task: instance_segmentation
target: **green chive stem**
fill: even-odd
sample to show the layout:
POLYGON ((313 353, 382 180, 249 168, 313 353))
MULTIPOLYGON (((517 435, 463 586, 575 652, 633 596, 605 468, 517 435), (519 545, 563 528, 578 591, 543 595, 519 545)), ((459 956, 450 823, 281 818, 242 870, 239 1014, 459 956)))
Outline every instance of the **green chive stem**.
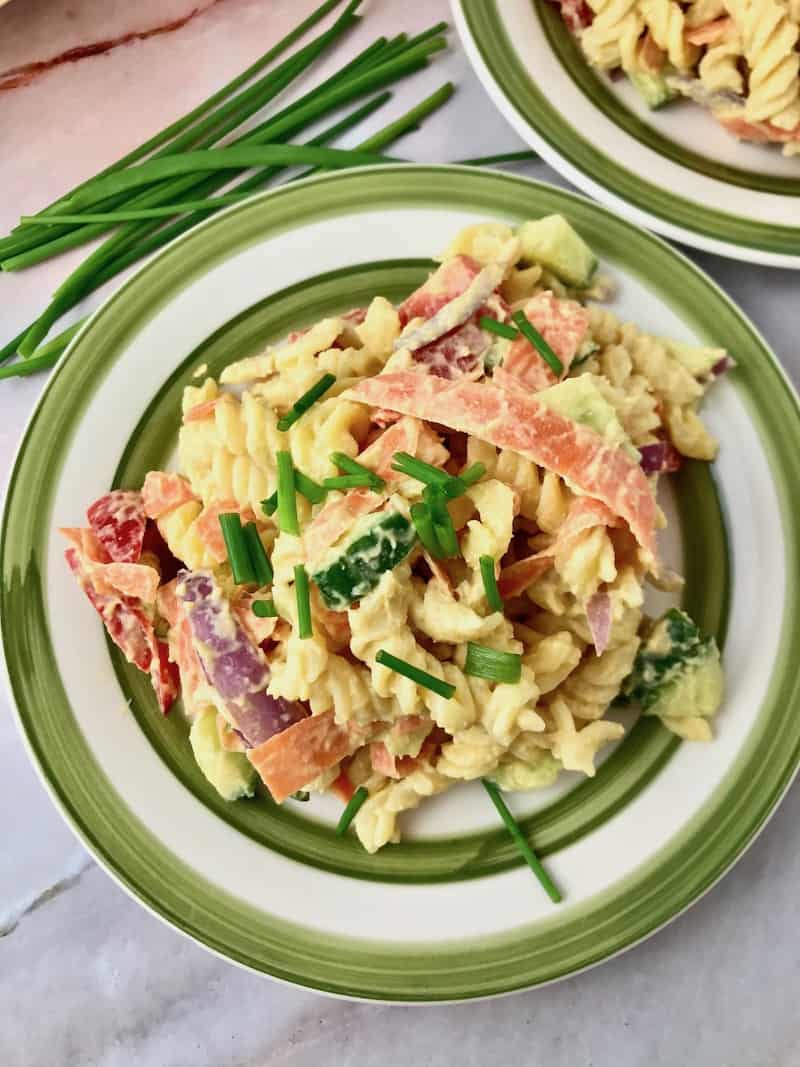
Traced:
POLYGON ((344 835, 363 804, 369 796, 367 789, 363 786, 359 786, 344 809, 337 825, 335 832, 338 837, 344 835))
POLYGON ((397 673, 434 692, 445 699, 451 699, 456 691, 456 687, 382 649, 376 654, 376 662, 397 673))
POLYGON ((291 408, 284 416, 280 418, 277 425, 280 431, 285 432, 327 392, 336 381, 336 376, 327 371, 310 389, 295 401, 291 408))
POLYGON ((504 603, 500 594, 496 578, 495 567, 495 561, 491 556, 482 555, 479 562, 481 575, 486 596, 489 606, 493 612, 504 612, 504 603))
POLYGON ((324 501, 327 495, 327 489, 300 471, 296 469, 294 473, 296 490, 313 505, 324 501))
POLYGON ((332 463, 339 469, 347 474, 365 477, 369 480, 369 484, 377 491, 382 491, 385 487, 385 481, 374 472, 343 452, 333 452, 330 457, 332 463))
POLYGON ((373 488, 373 481, 365 474, 350 474, 346 475, 329 477, 324 479, 322 484, 325 490, 343 490, 359 488, 373 488))
POLYGON ((273 600, 269 599, 260 599, 252 602, 251 609, 254 615, 260 618, 274 618, 278 617, 278 612, 273 600))
POLYGON ((486 647, 472 642, 468 642, 464 673, 471 676, 506 684, 515 684, 520 681, 522 664, 521 655, 486 647))
POLYGON ((482 777, 481 781, 517 848, 553 903, 562 903, 562 895, 554 883, 531 847, 514 817, 508 808, 497 786, 492 782, 482 777))
POLYGON ((518 327, 520 331, 539 353, 557 377, 560 376, 565 368, 558 357, 544 338, 528 319, 521 309, 513 314, 512 318, 518 327))
POLYGON ((444 558, 445 554, 437 537, 429 507, 424 502, 416 502, 410 508, 411 519, 421 543, 431 557, 438 560, 444 558))
POLYGON ((515 327, 488 316, 482 316, 479 320, 479 326, 483 329, 499 336, 513 341, 520 335, 515 327))
POLYGON ((278 451, 276 456, 278 471, 277 502, 278 524, 280 529, 284 532, 298 536, 300 532, 296 504, 296 490, 294 478, 294 468, 291 454, 286 451, 278 451))
POLYGON ((276 490, 267 498, 259 503, 266 516, 271 517, 277 509, 278 505, 278 495, 276 490))
POLYGON ((255 581, 255 574, 252 567, 246 538, 242 526, 240 516, 237 512, 219 514, 219 522, 222 532, 228 558, 232 571, 234 581, 238 584, 248 584, 255 581))
POLYGON ((294 565, 295 592, 298 620, 298 635, 300 639, 308 639, 312 637, 313 633, 311 614, 309 580, 304 564, 294 565))
POLYGON ((244 525, 243 532, 247 547, 254 579, 261 587, 271 584, 273 580, 273 570, 255 523, 251 521, 244 525))

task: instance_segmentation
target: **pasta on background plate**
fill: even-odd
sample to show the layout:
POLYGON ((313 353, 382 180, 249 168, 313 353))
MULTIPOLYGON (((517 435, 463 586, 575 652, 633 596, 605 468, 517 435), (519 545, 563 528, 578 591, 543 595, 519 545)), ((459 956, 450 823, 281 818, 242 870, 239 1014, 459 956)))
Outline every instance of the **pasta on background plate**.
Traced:
MULTIPOLYGON (((456 235, 428 280, 396 307, 383 298, 324 320, 184 391, 176 471, 150 471, 140 490, 112 490, 89 507, 87 527, 66 529, 68 564, 123 654, 150 677, 164 714, 180 694, 196 762, 226 800, 252 795, 259 778, 279 804, 314 790, 362 800, 353 825, 368 852, 398 840, 400 815, 460 782, 483 779, 505 791, 545 788, 565 771, 593 777, 601 750, 625 734, 608 709, 628 700, 682 738, 707 741, 723 689, 718 649, 680 609, 652 621, 643 614, 645 580, 676 583, 661 573, 655 534, 665 521, 656 501, 657 481, 688 459, 713 460, 717 446, 698 414, 705 390, 731 363, 723 350, 655 337, 600 306, 607 291, 590 248, 564 218, 554 215, 512 228, 494 222, 473 226, 456 235)), ((638 32, 643 23, 634 6, 613 9, 638 32)))
POLYGON ((784 155, 800 154, 800 7, 795 0, 666 0, 557 0, 566 24, 575 35, 588 62, 600 71, 621 72, 629 78, 650 108, 658 108, 681 96, 689 98, 706 107, 731 134, 746 141, 782 144, 784 155))

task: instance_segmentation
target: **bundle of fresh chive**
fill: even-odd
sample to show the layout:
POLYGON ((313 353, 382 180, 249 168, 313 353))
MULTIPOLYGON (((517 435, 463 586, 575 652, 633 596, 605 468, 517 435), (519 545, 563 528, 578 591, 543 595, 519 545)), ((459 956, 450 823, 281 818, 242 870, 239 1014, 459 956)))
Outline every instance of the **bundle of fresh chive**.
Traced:
POLYGON ((412 38, 402 33, 390 41, 382 36, 314 89, 221 146, 219 142, 280 94, 362 19, 357 11, 363 0, 350 0, 332 26, 275 66, 273 62, 345 0, 326 0, 312 14, 247 69, 197 107, 94 177, 32 216, 26 216, 0 243, 0 268, 8 272, 24 269, 115 230, 59 287, 41 315, 0 350, 0 364, 19 353, 21 360, 0 370, 0 377, 27 375, 52 366, 82 323, 74 324, 45 344, 41 344, 58 319, 108 280, 218 210, 245 199, 290 168, 303 167, 301 177, 316 171, 386 161, 383 150, 447 101, 454 88, 449 83, 350 151, 326 147, 386 103, 393 95, 385 88, 426 66, 431 56, 446 46, 443 22, 412 38), (314 123, 364 97, 370 98, 301 145, 290 141, 314 123), (237 176, 242 178, 230 192, 211 196, 237 176))

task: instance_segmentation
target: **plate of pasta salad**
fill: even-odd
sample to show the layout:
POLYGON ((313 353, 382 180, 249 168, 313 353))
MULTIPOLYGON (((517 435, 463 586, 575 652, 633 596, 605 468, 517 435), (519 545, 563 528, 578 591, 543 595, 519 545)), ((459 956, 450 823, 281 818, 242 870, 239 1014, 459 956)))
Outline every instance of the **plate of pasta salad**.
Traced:
POLYGON ((800 729, 791 653, 797 641, 797 401, 763 339, 714 284, 670 246, 577 195, 508 175, 460 167, 391 165, 302 180, 237 207, 179 239, 123 286, 83 328, 49 382, 19 451, 4 512, 2 619, 6 667, 23 734, 43 779, 65 816, 109 872, 152 911, 202 944, 254 970, 313 988, 366 999, 435 1001, 492 995, 549 981, 607 958, 668 922, 716 881, 758 832, 796 772, 800 729))
POLYGON ((518 132, 552 166, 582 190, 637 223, 676 240, 710 252, 772 266, 798 268, 800 158, 800 11, 795 3, 772 0, 621 0, 451 0, 455 21, 471 63, 494 103, 518 132))

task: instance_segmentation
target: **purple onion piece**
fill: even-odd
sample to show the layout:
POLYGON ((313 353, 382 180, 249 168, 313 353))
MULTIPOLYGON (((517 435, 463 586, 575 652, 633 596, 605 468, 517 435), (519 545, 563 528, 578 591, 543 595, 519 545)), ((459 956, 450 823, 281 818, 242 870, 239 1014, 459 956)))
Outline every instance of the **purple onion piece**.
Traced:
POLYGON ((184 608, 199 659, 210 684, 219 692, 233 726, 244 738, 248 747, 255 747, 307 715, 307 709, 300 703, 270 696, 266 691, 270 675, 268 663, 262 650, 250 640, 249 636, 234 615, 229 604, 210 571, 182 572, 179 577, 176 593, 184 608))
POLYGON ((734 366, 734 362, 732 358, 726 355, 711 367, 711 375, 716 378, 727 372, 734 366))
POLYGON ((681 466, 681 455, 668 441, 660 441, 650 444, 644 445, 639 448, 640 458, 640 466, 645 473, 649 474, 675 471, 681 466))
POLYGON ((596 653, 599 657, 607 649, 611 628, 611 602, 609 594, 604 592, 597 592, 586 602, 586 616, 596 653))

